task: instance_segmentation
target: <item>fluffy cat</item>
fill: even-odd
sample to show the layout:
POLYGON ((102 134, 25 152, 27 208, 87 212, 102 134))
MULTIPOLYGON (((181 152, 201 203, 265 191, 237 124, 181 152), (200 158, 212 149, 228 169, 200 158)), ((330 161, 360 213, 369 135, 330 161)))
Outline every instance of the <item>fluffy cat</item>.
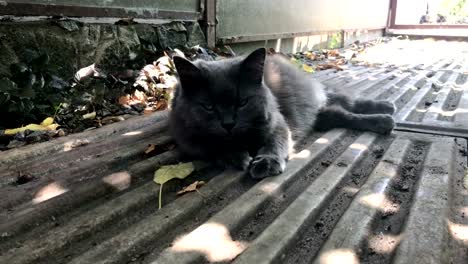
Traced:
POLYGON ((369 131, 385 134, 392 131, 394 124, 392 116, 395 110, 394 104, 385 101, 351 100, 345 96, 333 93, 327 93, 324 86, 311 78, 312 76, 298 69, 290 63, 288 59, 280 55, 266 56, 266 50, 262 48, 256 50, 246 57, 239 57, 217 61, 205 61, 199 60, 192 63, 180 57, 175 57, 174 62, 179 75, 180 83, 175 92, 170 119, 170 129, 181 152, 192 158, 217 161, 226 165, 249 170, 251 176, 258 179, 279 174, 285 169, 292 138, 297 141, 305 136, 312 130, 327 130, 335 128, 346 128, 369 131))

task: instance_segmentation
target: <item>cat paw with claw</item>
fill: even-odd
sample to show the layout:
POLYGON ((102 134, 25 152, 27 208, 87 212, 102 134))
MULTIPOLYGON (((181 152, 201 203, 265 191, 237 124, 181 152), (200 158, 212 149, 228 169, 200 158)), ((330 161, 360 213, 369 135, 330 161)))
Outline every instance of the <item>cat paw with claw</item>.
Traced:
POLYGON ((280 158, 272 155, 259 155, 253 159, 250 164, 249 171, 252 178, 257 179, 262 179, 266 177, 273 176, 280 174, 284 171, 286 162, 281 160, 280 158))

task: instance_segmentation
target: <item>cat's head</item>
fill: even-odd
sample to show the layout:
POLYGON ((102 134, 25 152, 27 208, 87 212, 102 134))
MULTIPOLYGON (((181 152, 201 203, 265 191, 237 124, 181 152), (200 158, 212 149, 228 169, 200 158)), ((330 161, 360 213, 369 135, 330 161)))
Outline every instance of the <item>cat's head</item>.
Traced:
POLYGON ((253 129, 261 129, 267 122, 270 103, 272 96, 270 92, 263 83, 263 71, 265 60, 266 52, 263 48, 255 51, 246 57, 221 60, 217 61, 197 61, 193 63, 180 57, 174 57, 174 63, 179 75, 180 82, 173 107, 173 112, 179 115, 178 119, 185 121, 185 127, 201 130, 197 132, 208 135, 219 136, 239 135, 253 129))

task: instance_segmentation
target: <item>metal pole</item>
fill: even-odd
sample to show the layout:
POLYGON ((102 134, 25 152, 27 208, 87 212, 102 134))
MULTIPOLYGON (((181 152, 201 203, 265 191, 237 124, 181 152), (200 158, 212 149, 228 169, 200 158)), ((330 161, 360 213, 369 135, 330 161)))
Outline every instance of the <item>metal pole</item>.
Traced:
POLYGON ((208 46, 213 49, 216 45, 216 15, 217 1, 215 0, 206 0, 205 5, 206 14, 205 18, 206 22, 206 35, 208 46))

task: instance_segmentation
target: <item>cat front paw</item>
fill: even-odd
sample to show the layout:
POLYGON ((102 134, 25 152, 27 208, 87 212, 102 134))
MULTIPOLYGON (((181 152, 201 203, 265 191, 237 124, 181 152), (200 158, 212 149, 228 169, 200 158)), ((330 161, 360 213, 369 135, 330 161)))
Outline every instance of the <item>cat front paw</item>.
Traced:
POLYGON ((384 134, 390 134, 394 128, 395 126, 395 122, 392 116, 390 115, 384 114, 386 115, 379 115, 379 117, 375 120, 374 125, 372 129, 372 131, 377 133, 384 134))
POLYGON ((385 114, 393 115, 396 111, 396 107, 394 103, 386 101, 380 101, 377 106, 378 113, 379 112, 385 114))
POLYGON ((234 152, 227 154, 224 155, 216 159, 215 163, 220 167, 225 168, 229 168, 241 170, 246 170, 248 167, 251 160, 251 158, 246 150, 245 152, 234 152))
POLYGON ((280 174, 284 171, 287 162, 278 157, 273 155, 259 155, 253 159, 250 164, 249 171, 252 178, 257 179, 262 179, 266 177, 273 176, 280 174))

